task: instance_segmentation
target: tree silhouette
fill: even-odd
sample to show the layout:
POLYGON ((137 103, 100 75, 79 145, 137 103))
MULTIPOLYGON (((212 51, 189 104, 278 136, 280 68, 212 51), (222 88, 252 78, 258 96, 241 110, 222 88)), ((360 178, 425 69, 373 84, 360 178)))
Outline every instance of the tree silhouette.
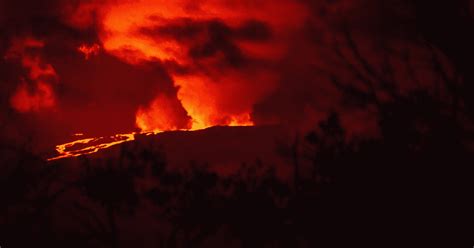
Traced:
MULTIPOLYGON (((135 213, 142 210, 159 227, 154 234, 159 238, 161 247, 199 247, 222 246, 253 247, 327 247, 409 245, 425 247, 430 243, 449 246, 467 239, 472 242, 472 230, 464 227, 470 225, 472 206, 469 201, 472 196, 473 133, 472 122, 472 75, 470 61, 473 54, 472 16, 467 13, 459 16, 459 11, 467 8, 468 1, 455 1, 442 3, 405 0, 415 5, 418 25, 425 39, 414 38, 408 48, 396 46, 382 39, 371 54, 366 53, 349 25, 345 23, 328 48, 335 63, 325 68, 313 68, 322 74, 341 95, 341 106, 328 111, 327 116, 302 138, 299 134, 279 147, 279 153, 293 166, 294 172, 285 179, 277 177, 274 167, 257 160, 253 163, 242 164, 233 174, 224 176, 210 170, 206 161, 192 161, 188 167, 176 169, 168 163, 163 147, 147 141, 147 135, 137 135, 135 142, 123 144, 107 153, 48 163, 25 149, 1 143, 0 214, 0 245, 15 247, 28 247, 31 242, 43 247, 128 247, 125 219, 136 218, 135 213), (375 117, 377 124, 376 134, 369 137, 349 136, 349 127, 341 122, 342 116, 353 110, 363 111, 375 117), (423 51, 427 72, 422 72, 414 65, 420 61, 417 48, 423 51), (303 167, 310 164, 309 173, 303 167)), ((140 228, 148 229, 144 223, 140 228)))

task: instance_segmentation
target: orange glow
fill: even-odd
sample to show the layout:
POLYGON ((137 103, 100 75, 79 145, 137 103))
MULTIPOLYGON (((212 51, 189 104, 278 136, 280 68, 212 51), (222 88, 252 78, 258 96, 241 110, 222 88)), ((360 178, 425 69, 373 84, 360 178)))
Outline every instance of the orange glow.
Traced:
MULTIPOLYGON (((177 75, 175 84, 179 86, 178 98, 193 120, 192 127, 193 130, 207 128, 216 125, 240 125, 244 126, 253 125, 250 114, 253 102, 264 93, 267 89, 272 87, 271 83, 273 79, 266 80, 267 84, 262 83, 260 87, 256 87, 246 79, 236 75, 229 74, 228 77, 217 78, 211 79, 204 75, 197 75, 185 77, 177 75)), ((257 75, 254 79, 258 79, 257 75)))
MULTIPOLYGON (((206 1, 174 0, 142 0, 140 1, 120 1, 102 9, 102 21, 103 31, 100 36, 105 50, 131 64, 135 64, 150 60, 173 61, 183 66, 193 68, 197 66, 188 53, 192 45, 187 42, 160 35, 151 37, 141 32, 142 29, 154 30, 171 22, 188 19, 197 22, 219 20, 231 27, 237 27, 249 20, 260 20, 270 25, 275 35, 283 39, 293 27, 304 20, 306 10, 294 1, 280 0, 278 5, 267 1, 230 1, 210 0, 206 1)), ((192 119, 192 123, 189 129, 195 130, 217 125, 252 125, 251 114, 252 106, 257 99, 271 90, 277 79, 272 77, 270 72, 261 73, 252 77, 245 77, 253 72, 230 70, 221 71, 213 69, 214 58, 199 65, 208 71, 204 73, 193 73, 186 75, 172 74, 175 84, 179 88, 178 97, 187 113, 192 119), (259 81, 263 78, 270 80, 259 81)), ((137 126, 144 131, 163 131, 176 129, 175 121, 167 103, 160 94, 148 107, 138 109, 136 116, 137 126)), ((272 45, 247 41, 234 42, 244 53, 255 58, 275 60, 283 56, 284 46, 279 42, 272 43, 272 45)))
POLYGON ((251 119, 251 118, 250 114, 245 114, 241 116, 233 116, 230 121, 229 120, 228 126, 253 126, 254 124, 254 123, 251 119))
MULTIPOLYGON (((274 27, 279 27, 274 30, 277 34, 286 33, 304 20, 307 10, 295 1, 285 0, 279 0, 279 4, 261 0, 249 2, 210 0, 204 1, 182 0, 134 0, 130 1, 120 1, 102 9, 104 32, 100 35, 106 50, 130 62, 134 63, 144 60, 156 59, 165 60, 175 60, 180 63, 189 63, 187 56, 188 47, 178 41, 164 37, 151 38, 139 32, 141 28, 152 28, 159 27, 171 21, 189 19, 195 21, 220 20, 232 27, 249 20, 262 20, 274 27)), ((260 53, 265 50, 265 46, 260 46, 260 53)), ((273 55, 276 51, 270 51, 273 55)))
POLYGON ((170 98, 165 95, 160 95, 154 99, 150 106, 145 108, 141 108, 137 111, 136 118, 136 124, 142 131, 159 132, 173 130, 177 130, 182 129, 179 127, 186 126, 188 130, 191 128, 190 123, 181 123, 180 116, 177 116, 175 105, 179 103, 174 101, 170 98))
MULTIPOLYGON (((249 126, 254 125, 251 114, 253 106, 258 100, 272 92, 276 86, 279 79, 271 66, 259 68, 255 70, 246 68, 244 59, 241 65, 220 65, 228 59, 224 51, 219 50, 202 58, 193 57, 190 52, 195 47, 205 45, 212 35, 205 25, 211 22, 216 22, 230 30, 237 30, 250 21, 264 23, 271 31, 272 42, 267 42, 257 39, 237 39, 233 36, 227 37, 234 50, 240 52, 243 57, 269 64, 282 59, 288 49, 285 40, 291 38, 293 30, 304 22, 307 15, 307 8, 297 1, 289 0, 279 0, 277 5, 274 1, 258 0, 229 1, 215 0, 196 1, 192 0, 118 0, 99 4, 85 3, 75 10, 69 10, 70 16, 67 21, 76 27, 84 28, 92 24, 94 15, 98 18, 100 29, 99 36, 101 47, 97 45, 81 45, 78 49, 87 59, 97 54, 100 48, 123 61, 132 65, 138 65, 153 61, 170 62, 186 69, 187 73, 179 73, 171 69, 167 71, 177 89, 177 98, 157 91, 155 99, 137 109, 135 123, 142 133, 157 133, 172 130, 196 130, 218 125, 237 126, 249 126), (182 23, 194 25, 204 25, 191 39, 164 35, 159 32, 160 28, 170 28, 174 33, 172 23, 182 23), (182 121, 183 115, 175 112, 184 108, 190 119, 182 121)), ((49 160, 88 154, 127 141, 134 140, 134 133, 114 135, 106 140, 102 138, 83 139, 57 146, 58 156, 49 160)))
POLYGON ((63 158, 78 157, 76 156, 91 154, 103 149, 126 142, 131 141, 135 139, 135 133, 130 133, 128 134, 117 134, 113 136, 109 137, 90 138, 82 139, 67 143, 56 146, 56 150, 59 155, 55 157, 47 159, 49 161, 57 160, 63 158))
POLYGON ((90 45, 82 44, 83 45, 79 46, 78 51, 84 54, 86 60, 88 60, 92 55, 96 55, 98 54, 100 50, 100 46, 97 44, 90 45))

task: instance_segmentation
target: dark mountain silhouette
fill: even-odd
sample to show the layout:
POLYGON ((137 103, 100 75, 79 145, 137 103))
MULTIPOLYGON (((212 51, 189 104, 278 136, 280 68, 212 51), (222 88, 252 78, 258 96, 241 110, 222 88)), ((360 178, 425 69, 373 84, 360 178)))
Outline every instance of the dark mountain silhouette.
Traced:
MULTIPOLYGON (((267 164, 278 166, 281 170, 285 170, 286 158, 282 157, 278 154, 278 149, 288 138, 291 134, 290 129, 280 126, 238 127, 231 127, 219 126, 203 130, 193 131, 175 131, 156 134, 138 134, 133 142, 129 142, 120 144, 86 156, 92 158, 105 158, 115 160, 119 160, 125 155, 121 153, 125 150, 129 153, 145 150, 143 154, 138 154, 133 159, 138 159, 143 156, 148 157, 148 152, 158 150, 165 156, 169 165, 176 169, 189 167, 190 163, 206 163, 208 167, 212 168, 226 174, 237 168, 244 163, 253 163, 258 160, 262 160, 267 164)), ((57 163, 61 165, 65 163, 71 166, 81 162, 81 158, 68 158, 57 162, 52 162, 53 165, 57 163)), ((288 165, 286 169, 288 172, 288 165)))
POLYGON ((434 108, 433 98, 423 93, 412 93, 392 103, 381 104, 380 137, 371 139, 347 139, 337 113, 332 113, 312 132, 296 144, 287 146, 286 155, 304 145, 304 155, 296 151, 286 178, 277 177, 278 167, 258 159, 245 164, 251 150, 262 155, 275 149, 275 137, 281 137, 281 127, 227 128, 219 127, 197 132, 178 132, 140 137, 134 142, 126 143, 94 155, 61 160, 48 164, 20 150, 12 153, 8 181, 2 181, 5 196, 10 195, 2 208, 1 239, 14 247, 24 247, 29 242, 52 247, 124 247, 137 244, 141 247, 210 247, 221 246, 244 247, 339 247, 354 245, 374 247, 396 245, 456 244, 469 236, 469 230, 464 228, 470 217, 469 199, 472 194, 471 168, 473 157, 464 135, 463 127, 446 114, 434 108), (229 137, 229 144, 214 149, 219 153, 233 152, 241 157, 243 163, 231 171, 211 170, 210 164, 222 162, 225 166, 226 160, 205 161, 208 147, 178 153, 192 158, 185 167, 173 167, 173 162, 182 164, 183 160, 168 155, 166 146, 186 149, 203 142, 219 141, 229 137), (250 137, 255 132, 267 138, 254 143, 250 137), (29 240, 22 239, 22 235, 27 235, 29 240))
MULTIPOLYGON (((238 44, 241 40, 274 41, 279 33, 257 20, 250 20, 246 25, 232 27, 219 19, 203 23, 185 19, 162 28, 139 31, 144 35, 176 37, 184 41, 203 32, 203 44, 188 52, 199 66, 189 68, 174 61, 152 61, 151 65, 127 63, 104 51, 104 55, 130 76, 105 81, 106 92, 115 84, 121 88, 119 102, 109 101, 99 90, 95 94, 120 116, 128 112, 128 126, 133 125, 137 104, 120 109, 119 103, 139 102, 152 97, 150 88, 127 83, 141 80, 142 70, 158 75, 176 101, 180 100, 171 74, 193 76, 194 69, 206 74, 207 63, 214 65, 209 73, 227 76, 229 66, 234 70, 244 69, 245 81, 260 87, 259 69, 277 74, 278 87, 253 104, 250 116, 256 124, 285 123, 280 126, 216 127, 198 131, 174 131, 153 135, 139 134, 135 139, 91 154, 48 162, 36 153, 33 140, 25 130, 37 122, 15 111, 8 103, 15 85, 3 84, 0 151, 0 247, 245 247, 457 247, 474 244, 472 221, 474 178, 473 72, 471 60, 474 55, 472 1, 464 0, 441 2, 415 0, 365 1, 302 1, 309 15, 290 40, 287 53, 280 61, 252 59, 238 44), (146 66, 131 72, 126 68, 146 66), (358 128, 368 132, 354 132, 358 128), (261 31, 263 36, 252 34, 261 31)), ((48 14, 46 1, 42 1, 23 17, 23 4, 8 3, 16 12, 8 23, 22 20, 18 32, 35 28, 36 12, 48 14)), ((80 80, 74 66, 63 62, 61 54, 76 47, 56 51, 50 43, 48 48, 68 73, 78 85, 98 90, 94 80, 80 80)), ((2 82, 16 81, 20 67, 0 60, 2 82)), ((231 105, 248 96, 231 87, 221 99, 231 105)), ((109 129, 107 116, 97 112, 97 120, 74 118, 66 123, 77 121, 98 122, 98 129, 109 129)), ((46 29, 55 18, 47 16, 39 25, 46 29)), ((0 39, 0 52, 8 50, 8 39, 0 39)), ((38 129, 45 134, 59 132, 54 125, 48 129, 38 129)), ((11 34, 17 34, 15 25, 5 25, 11 34)), ((77 99, 74 104, 94 108, 77 99)), ((67 84, 59 84, 58 91, 67 90, 67 84)), ((86 63, 77 53, 74 58, 86 63)), ((89 117, 86 110, 77 111, 89 117)))

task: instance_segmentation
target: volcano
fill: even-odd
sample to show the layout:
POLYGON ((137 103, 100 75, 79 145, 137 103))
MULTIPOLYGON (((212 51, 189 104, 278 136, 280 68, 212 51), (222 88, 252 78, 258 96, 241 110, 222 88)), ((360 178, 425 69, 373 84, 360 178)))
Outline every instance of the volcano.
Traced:
POLYGON ((0 0, 0 247, 69 247, 73 248, 180 247, 382 247, 386 246, 455 247, 458 242, 473 243, 471 225, 474 149, 474 0, 431 1, 415 0, 53 0, 0 0))
POLYGON ((134 134, 133 138, 129 140, 124 139, 120 141, 107 139, 86 139, 89 143, 73 145, 65 150, 75 156, 57 157, 50 162, 51 166, 69 165, 80 162, 86 157, 90 159, 104 159, 119 160, 124 152, 137 154, 141 151, 154 150, 159 150, 166 156, 166 160, 173 169, 187 168, 194 163, 227 174, 243 164, 252 164, 261 163, 273 165, 280 169, 280 173, 288 173, 289 168, 288 157, 284 157, 281 150, 288 146, 290 141, 290 130, 282 126, 234 127, 218 126, 202 130, 192 131, 174 131, 159 133, 134 134))

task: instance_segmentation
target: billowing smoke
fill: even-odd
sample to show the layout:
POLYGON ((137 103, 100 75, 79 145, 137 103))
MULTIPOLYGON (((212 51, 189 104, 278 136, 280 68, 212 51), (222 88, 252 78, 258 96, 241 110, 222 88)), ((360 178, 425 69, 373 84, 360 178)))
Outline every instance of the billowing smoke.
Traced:
MULTIPOLYGON (((359 95, 368 90, 367 82, 386 82, 378 75, 391 76, 390 70, 398 70, 389 81, 416 82, 422 74, 425 79, 431 77, 429 63, 419 59, 433 56, 429 52, 419 50, 416 44, 404 36, 410 33, 410 6, 399 0, 390 0, 382 4, 372 0, 348 1, 238 0, 90 0, 84 1, 70 0, 2 1, 0 7, 0 51, 2 55, 0 80, 3 85, 2 98, 9 99, 4 112, 12 122, 32 115, 40 133, 56 133, 57 139, 77 132, 101 135, 134 131, 158 131, 199 129, 217 125, 245 125, 280 124, 308 128, 332 111, 344 112, 343 121, 356 129, 373 128, 375 117, 372 102, 361 102, 343 96, 348 91, 359 95), (414 63, 407 66, 404 59, 414 63), (389 4, 397 7, 387 8, 389 4)), ((381 98, 387 97, 379 92, 381 98)))
MULTIPOLYGON (((106 51, 131 64, 140 64, 146 61, 158 60, 163 61, 178 91, 177 97, 186 111, 192 118, 191 129, 197 129, 217 125, 253 125, 251 117, 252 107, 260 99, 274 89, 279 76, 275 74, 275 66, 287 49, 287 45, 284 41, 293 33, 292 29, 301 25, 305 16, 305 9, 301 4, 290 1, 280 1, 273 3, 266 1, 125 1, 121 3, 114 3, 101 9, 102 25, 100 38, 106 51)), ((167 110, 176 104, 172 101, 163 101, 163 97, 158 93, 158 98, 150 106, 142 108, 137 116, 137 123, 140 128, 146 130, 154 129, 163 130, 181 128, 185 127, 162 119, 169 115, 167 110), (169 128, 163 125, 169 123, 169 128)))

